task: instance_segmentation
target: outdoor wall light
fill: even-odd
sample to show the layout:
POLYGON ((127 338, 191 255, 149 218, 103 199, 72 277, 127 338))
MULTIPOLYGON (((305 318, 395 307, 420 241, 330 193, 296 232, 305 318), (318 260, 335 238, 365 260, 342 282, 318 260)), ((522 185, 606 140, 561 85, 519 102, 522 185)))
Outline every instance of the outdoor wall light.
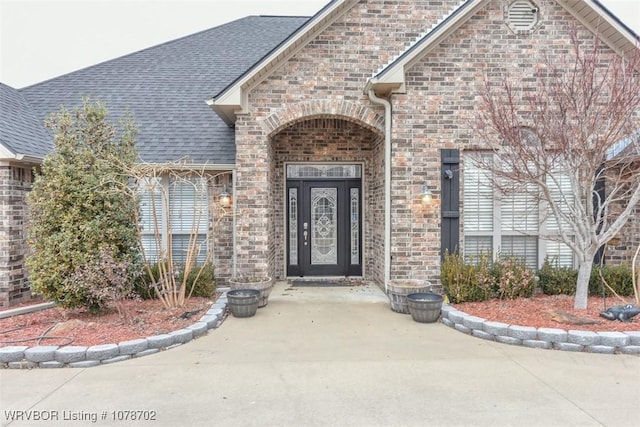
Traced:
POLYGON ((227 185, 225 185, 222 192, 221 193, 219 198, 219 202, 221 207, 227 207, 231 206, 232 201, 232 197, 230 193, 229 193, 227 189, 227 185))
POLYGON ((453 179, 453 171, 450 169, 446 169, 444 172, 444 176, 445 178, 450 180, 453 179))
POLYGON ((422 203, 424 205, 431 205, 433 202, 433 195, 427 184, 424 184, 423 187, 421 195, 422 203))

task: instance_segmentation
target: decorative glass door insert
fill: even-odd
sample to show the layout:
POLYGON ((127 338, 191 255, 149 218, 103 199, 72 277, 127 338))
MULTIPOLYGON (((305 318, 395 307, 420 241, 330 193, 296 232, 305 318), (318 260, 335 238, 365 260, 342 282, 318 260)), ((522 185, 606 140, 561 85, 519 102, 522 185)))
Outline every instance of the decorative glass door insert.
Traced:
POLYGON ((318 265, 337 264, 338 243, 337 234, 337 188, 311 188, 311 264, 318 265))

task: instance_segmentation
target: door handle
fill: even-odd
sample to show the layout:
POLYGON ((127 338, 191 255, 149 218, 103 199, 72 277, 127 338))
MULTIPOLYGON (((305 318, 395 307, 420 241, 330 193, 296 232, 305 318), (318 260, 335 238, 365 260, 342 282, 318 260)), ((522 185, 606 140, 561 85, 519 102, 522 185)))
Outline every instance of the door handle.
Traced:
POLYGON ((307 242, 308 236, 308 232, 309 231, 305 230, 303 231, 304 243, 305 247, 308 243, 307 242))

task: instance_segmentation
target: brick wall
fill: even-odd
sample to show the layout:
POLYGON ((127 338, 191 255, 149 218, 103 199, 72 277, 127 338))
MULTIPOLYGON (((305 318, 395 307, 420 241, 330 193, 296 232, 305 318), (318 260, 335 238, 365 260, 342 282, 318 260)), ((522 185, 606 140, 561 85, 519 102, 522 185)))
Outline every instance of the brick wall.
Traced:
POLYGON ((364 163, 364 180, 363 185, 365 221, 363 225, 365 241, 363 243, 365 250, 363 264, 366 272, 371 272, 371 277, 380 278, 376 273, 377 265, 381 251, 379 246, 383 224, 375 222, 381 219, 374 214, 383 203, 381 190, 383 177, 374 164, 374 159, 378 158, 381 148, 382 135, 351 122, 336 118, 308 118, 308 120, 300 122, 277 133, 272 140, 274 151, 272 197, 276 202, 274 208, 274 232, 276 277, 281 278, 285 276, 284 265, 285 243, 284 226, 285 216, 283 196, 285 191, 285 162, 337 162, 364 163))
MULTIPOLYGON (((236 125, 238 195, 236 236, 237 268, 244 274, 246 270, 279 275, 284 274, 283 215, 283 166, 286 161, 324 161, 331 159, 338 161, 365 161, 365 189, 367 208, 365 220, 366 242, 365 270, 368 277, 382 282, 384 261, 384 204, 383 109, 371 102, 362 90, 368 78, 385 63, 402 52, 410 42, 424 32, 426 23, 440 17, 457 2, 426 1, 400 2, 366 2, 355 8, 331 26, 269 78, 250 93, 251 114, 241 115, 236 125), (357 126, 349 129, 355 137, 352 142, 342 141, 335 144, 317 143, 318 139, 332 140, 336 138, 326 123, 352 122, 357 126), (297 141, 295 151, 284 151, 283 141, 290 141, 295 137, 305 138, 308 131, 315 134, 313 141, 297 141), (365 156, 361 137, 368 129, 378 132, 375 138, 368 137, 369 153, 365 156), (317 118, 333 118, 338 121, 322 121, 317 118), (289 129, 288 125, 307 122, 289 129)), ((397 260, 404 263, 404 256, 398 252, 397 260)), ((414 186, 421 189, 422 182, 414 186)), ((394 205, 401 203, 394 199, 394 205)))
MULTIPOLYGON (((511 1, 497 1, 492 2, 407 72, 407 94, 394 95, 394 158, 398 159, 394 164, 394 194, 407 194, 403 190, 412 188, 408 176, 424 175, 431 188, 437 188, 439 176, 437 161, 439 148, 482 149, 484 144, 472 131, 475 111, 480 105, 476 87, 482 84, 482 75, 486 72, 495 79, 509 73, 514 81, 525 81, 532 85, 535 81, 533 69, 541 52, 545 52, 552 57, 568 53, 571 49, 568 33, 571 25, 580 25, 573 17, 554 1, 536 0, 541 21, 532 33, 515 34, 505 25, 504 9, 511 1)), ((435 253, 438 242, 430 236, 438 233, 437 218, 425 216, 407 209, 394 211, 394 223, 404 224, 404 233, 394 236, 393 244, 407 261, 396 264, 394 268, 408 274, 410 259, 417 260, 427 271, 430 278, 439 275, 435 253), (424 230, 428 239, 419 240, 424 230), (414 227, 424 221, 424 228, 414 227)), ((582 42, 588 45, 593 43, 593 35, 582 29, 577 32, 582 42)), ((607 48, 603 47, 602 52, 612 54, 607 48)), ((464 205, 461 210, 464 218, 464 205)))
POLYGON ((226 185, 227 191, 231 194, 233 191, 232 172, 221 172, 214 177, 210 182, 209 194, 210 198, 210 215, 209 238, 210 248, 214 265, 216 282, 216 287, 222 287, 227 285, 227 280, 232 276, 233 258, 233 206, 226 208, 221 207, 220 202, 220 196, 226 185))
POLYGON ((17 165, 0 165, 0 308, 21 303, 32 299, 28 280, 25 271, 24 263, 27 252, 25 229, 25 224, 27 212, 26 201, 26 195, 32 186, 32 177, 30 168, 17 165))
MULTIPOLYGON (((624 264, 630 266, 636 251, 640 245, 640 205, 636 205, 634 212, 628 222, 623 229, 613 240, 607 247, 605 253, 605 263, 609 265, 619 265, 624 264)), ((635 265, 640 268, 640 258, 635 265)))
MULTIPOLYGON (((342 161, 363 157, 362 137, 368 129, 382 129, 382 108, 372 103, 362 91, 367 79, 400 54, 436 22, 443 18, 460 1, 361 1, 249 93, 249 112, 240 116, 236 125, 238 188, 237 248, 239 268, 266 272, 280 276, 283 272, 283 163, 290 160, 320 161, 333 158, 342 161), (349 136, 351 143, 339 137, 329 125, 340 121, 352 122, 361 128, 349 136), (340 153, 352 144, 356 151, 340 153)), ((428 208, 418 203, 423 184, 427 183, 438 199, 440 188, 440 150, 444 148, 470 149, 482 146, 469 124, 479 104, 476 90, 485 69, 497 76, 504 71, 517 72, 529 78, 538 53, 545 49, 552 55, 569 51, 568 28, 577 21, 553 0, 535 1, 539 9, 540 22, 531 33, 515 34, 506 24, 504 11, 511 0, 494 0, 407 72, 407 93, 393 95, 392 166, 392 278, 424 278, 437 284, 439 280, 440 213, 437 206, 428 208)), ((367 270, 377 281, 382 277, 383 259, 383 156, 382 139, 372 139, 370 154, 364 158, 367 172, 366 185, 370 205, 367 214, 367 270)), ((586 44, 592 41, 594 36, 582 30, 579 35, 586 44)))

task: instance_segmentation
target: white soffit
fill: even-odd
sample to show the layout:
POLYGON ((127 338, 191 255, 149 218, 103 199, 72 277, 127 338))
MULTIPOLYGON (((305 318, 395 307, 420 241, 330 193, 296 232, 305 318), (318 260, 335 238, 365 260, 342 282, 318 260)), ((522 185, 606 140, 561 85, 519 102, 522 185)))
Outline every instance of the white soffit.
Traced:
POLYGON ((605 10, 601 3, 591 0, 558 0, 559 3, 580 22, 597 36, 611 48, 622 55, 632 50, 640 47, 640 41, 637 35, 633 34, 620 20, 613 16, 605 10))

